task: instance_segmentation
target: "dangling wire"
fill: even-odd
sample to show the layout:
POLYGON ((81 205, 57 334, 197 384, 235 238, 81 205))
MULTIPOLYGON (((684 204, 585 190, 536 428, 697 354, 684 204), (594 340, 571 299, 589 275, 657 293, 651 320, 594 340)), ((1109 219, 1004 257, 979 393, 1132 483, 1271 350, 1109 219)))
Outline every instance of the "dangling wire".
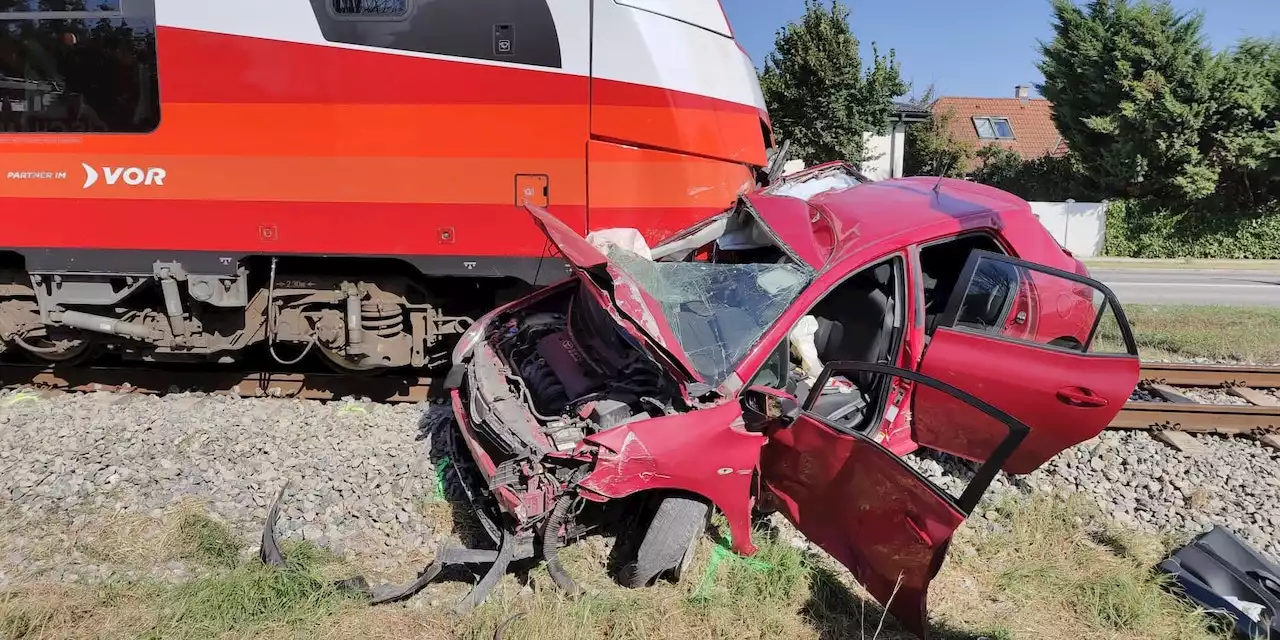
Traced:
POLYGON ((316 337, 313 335, 299 356, 292 360, 287 361, 278 356, 274 349, 276 336, 274 288, 278 258, 272 256, 268 287, 267 331, 268 335, 268 352, 277 363, 286 366, 291 366, 302 361, 316 343, 316 337))

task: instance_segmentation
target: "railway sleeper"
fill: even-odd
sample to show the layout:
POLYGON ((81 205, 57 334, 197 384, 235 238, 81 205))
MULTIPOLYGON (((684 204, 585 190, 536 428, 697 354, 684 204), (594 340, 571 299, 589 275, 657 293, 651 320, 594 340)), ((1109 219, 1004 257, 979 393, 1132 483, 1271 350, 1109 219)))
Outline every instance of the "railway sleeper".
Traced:
POLYGON ((423 283, 405 275, 367 270, 361 277, 281 269, 275 259, 253 272, 241 265, 232 275, 204 275, 189 273, 177 262, 155 262, 151 273, 30 273, 12 270, 0 272, 0 354, 20 353, 45 363, 82 363, 105 352, 141 362, 237 362, 250 346, 263 345, 280 364, 294 364, 314 350, 328 364, 341 371, 372 371, 402 367, 431 368, 447 359, 447 341, 470 326, 469 316, 449 314, 450 296, 429 295, 423 283), (279 343, 288 343, 292 348, 278 349, 279 343))

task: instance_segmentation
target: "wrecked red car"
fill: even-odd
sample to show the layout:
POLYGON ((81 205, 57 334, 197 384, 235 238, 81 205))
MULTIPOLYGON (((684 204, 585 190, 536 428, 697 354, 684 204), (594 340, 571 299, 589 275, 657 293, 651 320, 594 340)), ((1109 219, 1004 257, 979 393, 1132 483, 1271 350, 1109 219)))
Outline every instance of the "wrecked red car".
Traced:
MULTIPOLYGON (((735 207, 652 248, 606 233, 587 241, 545 209, 527 207, 575 275, 488 314, 471 326, 456 348, 449 383, 459 440, 474 461, 476 508, 499 549, 443 551, 436 563, 492 563, 468 602, 477 603, 513 559, 542 556, 559 586, 577 590, 557 559, 562 544, 629 514, 641 514, 634 553, 623 559, 617 580, 639 588, 665 576, 679 578, 713 507, 726 516, 735 552, 752 554, 752 513, 778 510, 812 541, 838 560, 908 628, 926 634, 926 594, 954 533, 999 471, 1030 473, 1056 454, 1097 434, 1115 417, 1139 379, 1139 360, 1129 326, 1113 294, 1059 246, 1032 215, 1026 202, 993 188, 956 180, 908 179, 868 183, 846 164, 821 166, 740 199, 735 207), (954 496, 921 476, 901 457, 923 448, 971 460, 976 468, 966 490, 954 496)), ((409 591, 403 589, 374 596, 386 600, 409 591)))

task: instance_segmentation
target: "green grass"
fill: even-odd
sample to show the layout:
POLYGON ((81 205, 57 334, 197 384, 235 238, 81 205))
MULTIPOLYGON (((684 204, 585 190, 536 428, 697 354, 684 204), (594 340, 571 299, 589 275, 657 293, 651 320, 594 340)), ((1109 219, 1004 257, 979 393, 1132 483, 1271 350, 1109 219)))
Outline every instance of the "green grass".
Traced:
POLYGON ((1149 261, 1131 261, 1102 258, 1088 258, 1084 260, 1089 270, 1117 269, 1138 270, 1160 269, 1181 270, 1225 270, 1266 271, 1271 272, 1280 271, 1280 260, 1218 260, 1188 259, 1149 261))
POLYGON ((1144 305, 1125 305, 1124 309, 1131 325, 1142 357, 1149 360, 1202 358, 1266 364, 1280 363, 1280 308, 1208 306, 1144 305))
POLYGON ((314 553, 300 554, 301 548, 295 545, 289 567, 277 570, 255 564, 247 564, 164 589, 158 593, 154 624, 139 637, 187 639, 212 638, 230 634, 240 636, 275 627, 299 631, 314 631, 328 618, 354 605, 355 601, 350 595, 340 591, 327 576, 319 559, 323 555, 314 553))
POLYGON ((1164 579, 1151 568, 1168 551, 1170 543, 1120 530, 1104 518, 1093 503, 1077 495, 1066 499, 1042 497, 1008 500, 997 509, 1000 532, 981 535, 958 546, 942 578, 950 582, 957 574, 970 587, 957 602, 948 603, 960 619, 1003 624, 1009 638, 1150 638, 1189 639, 1230 637, 1214 630, 1212 622, 1183 601, 1168 594, 1164 579), (991 620, 991 609, 998 610, 1002 620, 991 620), (982 608, 981 602, 996 602, 995 607, 982 608))
POLYGON ((231 568, 237 564, 240 543, 224 524, 214 520, 204 513, 190 508, 183 508, 178 514, 172 530, 173 542, 178 551, 177 556, 186 560, 192 560, 211 567, 231 568))
POLYGON ((304 542, 286 543, 283 550, 288 566, 278 569, 265 566, 253 558, 241 562, 238 552, 241 544, 225 525, 200 512, 187 508, 179 512, 173 527, 173 543, 178 557, 195 561, 214 570, 188 581, 154 588, 153 623, 140 634, 140 638, 192 639, 250 635, 257 631, 274 628, 285 628, 295 631, 310 631, 319 627, 325 619, 355 604, 354 597, 337 589, 328 569, 338 561, 326 551, 304 542))
MULTIPOLYGON (((503 624, 503 638, 622 639, 897 639, 910 637, 856 586, 846 571, 789 543, 792 534, 765 530, 757 534, 758 555, 742 559, 704 538, 692 567, 680 583, 633 590, 617 586, 604 568, 609 553, 597 537, 563 550, 565 565, 587 593, 574 600, 559 594, 542 566, 529 570, 526 585, 508 575, 488 602, 467 617, 453 616, 448 607, 470 587, 460 582, 434 585, 407 606, 370 607, 333 587, 333 578, 351 575, 341 561, 312 546, 294 544, 285 551, 291 565, 282 570, 259 566, 255 559, 230 561, 233 536, 216 522, 186 512, 176 517, 167 552, 206 568, 183 582, 121 581, 99 586, 24 584, 0 593, 0 638, 8 640, 115 638, 301 638, 490 639, 503 624)), ((980 533, 962 528, 930 594, 935 636, 948 640, 998 639, 1097 640, 1114 638, 1192 640, 1218 638, 1195 611, 1166 592, 1150 567, 1166 548, 1156 541, 1115 530, 1078 499, 1011 500, 997 506, 999 530, 980 533)))
MULTIPOLYGON (((305 543, 286 544, 287 567, 276 570, 237 556, 241 543, 223 524, 196 510, 193 504, 183 504, 172 518, 163 543, 169 546, 156 556, 181 558, 204 570, 188 581, 174 583, 148 579, 120 580, 92 586, 41 584, 0 594, 0 639, 75 638, 197 639, 227 637, 251 637, 283 631, 288 638, 315 631, 331 616, 358 608, 353 597, 336 589, 329 574, 338 561, 327 552, 305 543)), ((106 536, 108 540, 123 542, 123 536, 106 536)))

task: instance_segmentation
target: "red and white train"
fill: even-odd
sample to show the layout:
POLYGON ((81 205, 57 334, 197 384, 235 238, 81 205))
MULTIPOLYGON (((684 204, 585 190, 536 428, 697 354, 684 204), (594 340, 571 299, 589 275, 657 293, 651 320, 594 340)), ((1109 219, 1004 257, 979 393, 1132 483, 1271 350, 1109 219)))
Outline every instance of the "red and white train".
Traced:
POLYGON ((248 346, 267 344, 280 360, 294 360, 305 349, 354 371, 431 364, 473 317, 513 291, 562 279, 567 273, 520 205, 527 201, 544 206, 577 231, 633 226, 652 243, 729 206, 739 193, 756 186, 774 141, 755 70, 714 0, 0 0, 0 347, 48 361, 79 360, 107 350, 145 361, 236 361, 248 346))

